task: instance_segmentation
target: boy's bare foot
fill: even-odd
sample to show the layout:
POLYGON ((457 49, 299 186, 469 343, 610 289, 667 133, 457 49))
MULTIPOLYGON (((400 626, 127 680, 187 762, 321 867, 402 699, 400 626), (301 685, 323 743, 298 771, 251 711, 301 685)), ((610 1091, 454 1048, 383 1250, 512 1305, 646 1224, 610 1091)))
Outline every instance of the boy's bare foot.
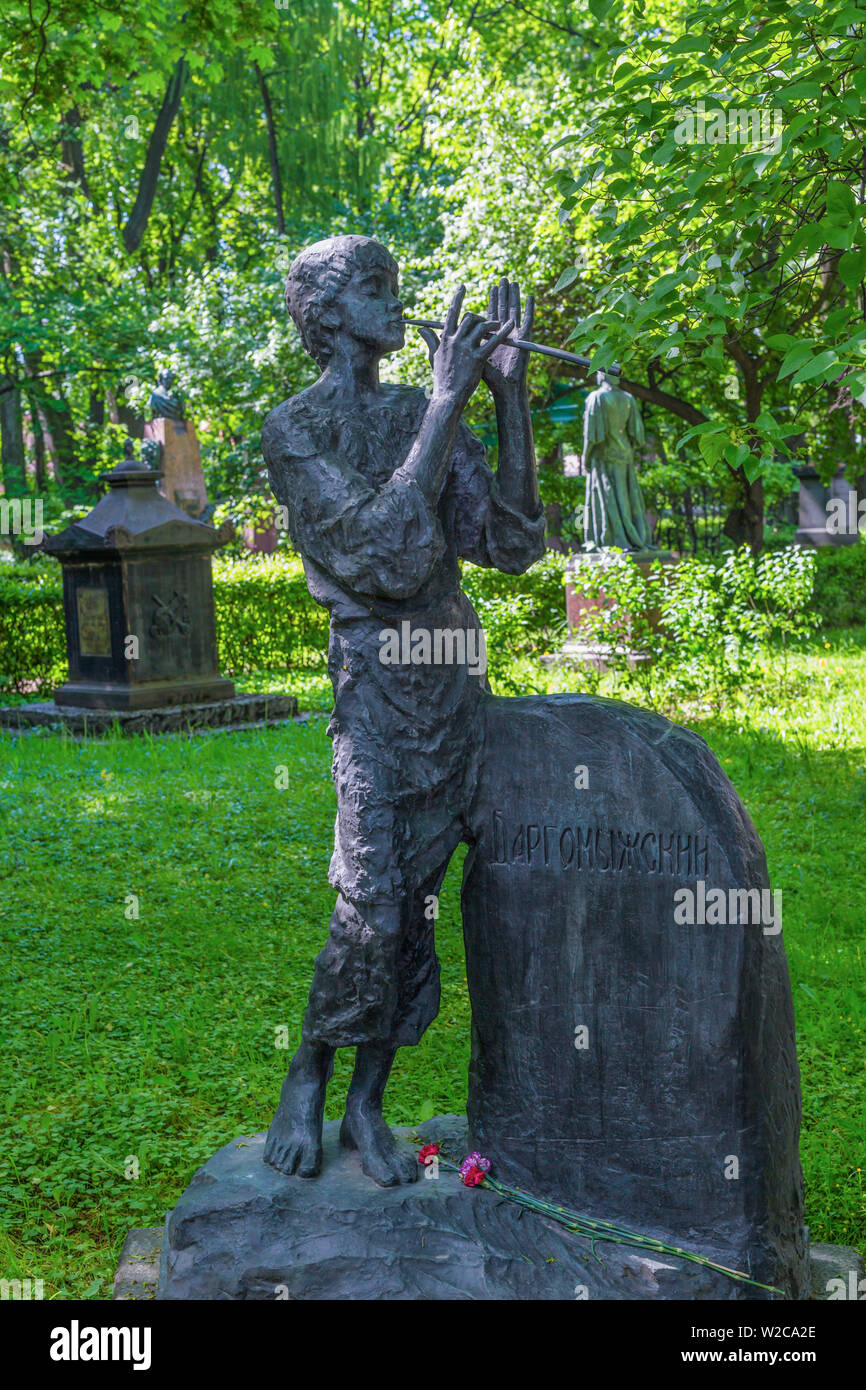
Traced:
POLYGON ((321 1168, 323 1115, 326 1087, 333 1065, 333 1050, 303 1042, 282 1085, 280 1104, 269 1128, 264 1154, 264 1161, 284 1174, 310 1178, 317 1176, 321 1168))
POLYGON ((348 1148, 359 1149, 363 1172, 380 1186, 386 1187, 418 1181, 418 1165, 414 1155, 399 1151, 397 1141, 378 1110, 371 1111, 362 1104, 353 1104, 350 1096, 340 1132, 341 1143, 348 1148))

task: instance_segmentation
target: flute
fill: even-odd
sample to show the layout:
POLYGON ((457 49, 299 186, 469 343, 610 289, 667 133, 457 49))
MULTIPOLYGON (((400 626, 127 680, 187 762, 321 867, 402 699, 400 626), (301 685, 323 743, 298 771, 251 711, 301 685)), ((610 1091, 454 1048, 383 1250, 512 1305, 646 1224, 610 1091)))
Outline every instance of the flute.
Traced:
MULTIPOLYGON (((503 341, 511 346, 542 354, 586 369, 590 368, 590 359, 580 355, 561 349, 552 347, 527 340, 509 337, 503 341)), ((418 319, 404 316, 403 323, 412 326, 425 327, 436 330, 440 330, 444 327, 443 322, 418 319)), ((615 364, 610 367, 604 369, 608 375, 617 375, 621 374, 621 368, 615 364)))

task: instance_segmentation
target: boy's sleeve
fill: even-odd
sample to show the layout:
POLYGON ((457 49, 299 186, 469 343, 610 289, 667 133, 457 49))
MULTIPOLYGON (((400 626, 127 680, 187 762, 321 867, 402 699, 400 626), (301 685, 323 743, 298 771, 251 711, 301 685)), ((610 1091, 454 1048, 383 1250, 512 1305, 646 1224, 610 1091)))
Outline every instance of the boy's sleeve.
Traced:
POLYGON ((289 532, 298 551, 335 580, 355 592, 390 598, 408 598, 420 588, 444 550, 444 537, 438 518, 414 479, 398 470, 384 487, 376 492, 361 474, 314 438, 312 432, 299 425, 276 424, 269 418, 263 427, 262 447, 274 496, 287 508, 289 532))
POLYGON ((501 495, 496 476, 489 467, 483 443, 461 421, 453 453, 454 500, 455 506, 454 521, 459 556, 477 565, 514 574, 521 574, 545 553, 545 518, 541 507, 536 517, 528 517, 507 503, 501 495))

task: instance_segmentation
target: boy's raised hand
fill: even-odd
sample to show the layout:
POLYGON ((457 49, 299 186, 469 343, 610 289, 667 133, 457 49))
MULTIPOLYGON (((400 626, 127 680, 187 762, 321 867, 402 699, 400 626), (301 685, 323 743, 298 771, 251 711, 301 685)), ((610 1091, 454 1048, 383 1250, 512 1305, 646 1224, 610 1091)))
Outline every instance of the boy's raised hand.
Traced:
POLYGON ((418 329, 427 345, 433 372, 433 398, 452 399, 462 410, 481 380, 490 357, 515 328, 515 319, 509 318, 504 324, 497 318, 468 314, 459 319, 460 310, 465 296, 465 286, 461 285, 453 297, 439 338, 432 330, 425 328, 418 329))

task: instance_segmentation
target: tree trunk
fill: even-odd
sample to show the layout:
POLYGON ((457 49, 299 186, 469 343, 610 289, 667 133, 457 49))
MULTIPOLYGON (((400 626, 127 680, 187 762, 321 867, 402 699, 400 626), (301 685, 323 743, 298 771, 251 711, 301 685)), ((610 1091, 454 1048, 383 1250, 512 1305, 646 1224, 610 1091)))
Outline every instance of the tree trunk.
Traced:
POLYGON ((2 456, 2 477, 5 495, 9 497, 22 496, 26 490, 25 456, 20 396, 19 388, 11 378, 0 377, 0 452, 2 456))
POLYGON ((116 395, 108 386, 105 390, 106 405, 111 423, 125 425, 130 436, 137 439, 143 439, 144 421, 129 405, 122 392, 116 395))
POLYGON ((185 73, 184 59, 180 57, 170 79, 152 131, 140 179, 136 200, 122 233, 125 249, 129 254, 138 249, 144 236, 155 197, 161 162, 171 128, 180 105, 185 73))
MULTIPOLYGON (((738 484, 739 500, 729 513, 722 532, 736 544, 748 544, 753 555, 757 556, 763 547, 764 533, 764 490, 762 477, 750 483, 743 466, 731 470, 738 484)), ((730 337, 724 342, 727 352, 741 369, 745 386, 747 423, 752 424, 760 415, 763 386, 759 378, 757 361, 747 353, 737 339, 730 337)), ((757 438, 750 430, 747 443, 753 453, 762 446, 757 438)))
POLYGON ((764 490, 762 477, 758 477, 754 482, 750 483, 742 467, 735 470, 741 493, 742 503, 730 510, 723 527, 723 534, 736 545, 748 544, 754 556, 759 554, 763 546, 764 532, 764 490))
MULTIPOLYGON (((50 399, 42 390, 38 381, 32 381, 26 388, 35 435, 41 439, 44 452, 41 471, 39 467, 39 450, 37 446, 37 480, 40 486, 44 486, 47 476, 58 484, 65 500, 73 500, 68 489, 74 478, 75 464, 75 448, 72 436, 72 420, 67 404, 62 395, 57 399, 50 399)), ((34 378, 39 370, 38 354, 33 363, 28 363, 25 369, 29 377, 34 378)))
POLYGON ((285 234, 285 223, 281 175, 279 165, 277 141, 271 99, 264 75, 256 62, 255 70, 262 97, 267 129, 269 158, 276 218, 277 233, 281 236, 285 234))

